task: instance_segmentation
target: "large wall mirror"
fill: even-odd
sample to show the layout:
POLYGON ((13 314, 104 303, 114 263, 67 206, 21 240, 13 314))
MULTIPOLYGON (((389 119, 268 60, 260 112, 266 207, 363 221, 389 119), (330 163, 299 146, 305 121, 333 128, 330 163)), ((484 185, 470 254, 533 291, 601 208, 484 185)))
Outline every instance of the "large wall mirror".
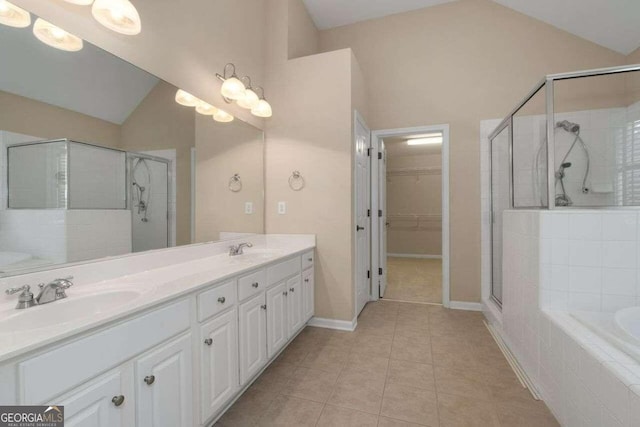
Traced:
POLYGON ((176 87, 86 42, 81 50, 72 52, 52 48, 36 39, 29 28, 21 29, 0 25, 0 277, 48 268, 52 266, 169 247, 232 238, 243 234, 264 232, 264 147, 262 131, 237 119, 227 123, 221 123, 175 102, 176 87))

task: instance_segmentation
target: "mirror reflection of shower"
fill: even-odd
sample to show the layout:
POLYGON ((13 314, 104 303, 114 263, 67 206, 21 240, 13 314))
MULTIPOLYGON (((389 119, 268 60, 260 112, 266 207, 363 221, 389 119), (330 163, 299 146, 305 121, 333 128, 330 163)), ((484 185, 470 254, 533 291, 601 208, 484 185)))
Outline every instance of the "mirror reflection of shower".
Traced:
POLYGON ((148 211, 150 206, 151 188, 151 171, 145 158, 137 158, 134 162, 132 170, 132 185, 134 188, 133 198, 134 206, 137 210, 138 215, 142 217, 139 219, 143 222, 148 222, 148 211))
MULTIPOLYGON (((584 141, 580 135, 580 125, 566 120, 556 123, 556 131, 560 130, 568 133, 574 136, 573 141, 566 153, 563 157, 558 168, 554 173, 555 181, 555 205, 565 207, 573 206, 573 202, 565 187, 566 170, 572 167, 572 162, 567 161, 576 146, 579 145, 585 157, 585 169, 581 185, 581 192, 588 195, 591 191, 587 185, 590 169, 590 155, 587 147, 584 141)), ((540 145, 535 159, 534 172, 536 175, 534 179, 534 185, 538 186, 540 184, 539 167, 542 154, 546 155, 546 143, 543 141, 540 145)), ((541 192, 537 191, 541 198, 541 205, 544 205, 543 196, 541 192)))

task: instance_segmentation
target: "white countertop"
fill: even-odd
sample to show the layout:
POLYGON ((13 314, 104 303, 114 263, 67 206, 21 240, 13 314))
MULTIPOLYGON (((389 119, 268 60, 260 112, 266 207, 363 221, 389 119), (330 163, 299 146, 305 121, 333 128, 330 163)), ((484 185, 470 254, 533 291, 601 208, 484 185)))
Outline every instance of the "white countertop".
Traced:
MULTIPOLYGON (((168 249, 111 260, 98 261, 48 272, 52 279, 78 273, 88 278, 87 271, 107 271, 116 267, 123 274, 115 276, 112 270, 108 280, 91 279, 81 280, 68 290, 66 299, 22 310, 16 310, 17 296, 0 301, 0 363, 38 348, 141 312, 146 309, 174 300, 225 279, 260 267, 280 259, 310 250, 315 247, 315 235, 256 235, 238 240, 249 241, 255 246, 244 250, 245 254, 233 257, 228 256, 228 246, 237 241, 230 241, 168 249), (194 258, 185 262, 182 251, 190 251, 194 258), (139 264, 156 265, 153 269, 140 270, 139 264), (172 258, 180 261, 172 263, 172 258)), ((12 280, 7 286, 1 286, 1 290, 15 285, 16 280, 12 280)), ((32 284, 32 292, 37 293, 36 282, 32 284)), ((37 278, 41 278, 43 273, 38 273, 37 278)), ((25 275, 23 280, 28 280, 29 275, 25 275)))

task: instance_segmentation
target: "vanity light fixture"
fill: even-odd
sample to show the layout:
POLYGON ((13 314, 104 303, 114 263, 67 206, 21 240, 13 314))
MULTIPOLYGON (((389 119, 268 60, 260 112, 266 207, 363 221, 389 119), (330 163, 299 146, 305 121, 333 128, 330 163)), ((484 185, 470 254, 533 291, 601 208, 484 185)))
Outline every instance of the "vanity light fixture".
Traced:
POLYGON ((262 87, 256 87, 260 89, 262 94, 259 101, 255 107, 251 109, 251 113, 255 116, 264 118, 268 118, 272 116, 272 108, 270 104, 265 100, 264 95, 264 91, 262 87))
POLYGON ((221 89, 221 93, 223 97, 227 100, 239 100, 245 95, 246 87, 238 77, 237 78, 235 66, 233 63, 229 63, 224 66, 223 75, 217 74, 216 75, 219 79, 223 81, 221 89), (230 66, 232 70, 231 76, 227 77, 227 71, 230 66))
POLYGON ((196 106, 196 110, 199 114, 206 115, 214 115, 218 109, 215 107, 203 101, 199 101, 201 102, 196 106))
POLYGON ((422 145, 429 145, 442 144, 443 140, 443 137, 441 133, 431 133, 433 134, 428 134, 414 137, 407 140, 407 145, 411 146, 422 145))
POLYGON ((248 76, 242 77, 248 81, 244 94, 241 98, 237 100, 237 104, 241 107, 247 109, 252 109, 256 107, 259 101, 259 97, 251 87, 251 79, 248 76))
POLYGON ((178 104, 189 107, 197 107, 201 102, 199 99, 184 90, 178 89, 175 96, 175 100, 178 104))
POLYGON ((34 24, 33 29, 34 35, 42 42, 52 47, 62 50, 72 52, 80 51, 83 47, 83 41, 78 37, 73 35, 41 18, 37 18, 34 24))
POLYGON ((218 110, 213 114, 213 120, 218 121, 216 122, 226 123, 231 122, 234 120, 234 116, 220 109, 216 109, 218 110))
POLYGON ((92 7, 92 15, 98 22, 109 29, 124 35, 138 35, 141 31, 141 20, 137 10, 133 4, 128 0, 95 0, 92 7))
POLYGON ((94 0, 63 0, 65 1, 69 3, 70 3, 83 6, 91 5, 92 4, 94 0))
POLYGON ((31 18, 30 13, 23 9, 19 7, 12 4, 5 0, 0 0, 0 24, 1 24, 17 28, 24 28, 28 27, 31 23, 31 18))

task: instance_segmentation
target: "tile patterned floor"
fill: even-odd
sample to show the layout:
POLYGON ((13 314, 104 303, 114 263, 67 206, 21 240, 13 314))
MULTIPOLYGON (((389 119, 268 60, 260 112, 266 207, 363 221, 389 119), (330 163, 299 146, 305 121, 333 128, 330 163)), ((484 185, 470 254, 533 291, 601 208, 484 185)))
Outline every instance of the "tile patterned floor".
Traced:
POLYGON ((454 427, 470 426, 487 427, 532 427, 559 426, 543 402, 533 400, 527 390, 522 388, 482 321, 481 313, 448 310, 439 306, 386 302, 369 303, 361 314, 356 332, 344 332, 307 327, 257 380, 218 422, 217 426, 368 426, 391 427, 409 426, 454 427))
POLYGON ((442 303, 442 259, 423 259, 392 257, 388 257, 387 260, 387 287, 384 297, 390 299, 413 302, 436 303, 442 303))

